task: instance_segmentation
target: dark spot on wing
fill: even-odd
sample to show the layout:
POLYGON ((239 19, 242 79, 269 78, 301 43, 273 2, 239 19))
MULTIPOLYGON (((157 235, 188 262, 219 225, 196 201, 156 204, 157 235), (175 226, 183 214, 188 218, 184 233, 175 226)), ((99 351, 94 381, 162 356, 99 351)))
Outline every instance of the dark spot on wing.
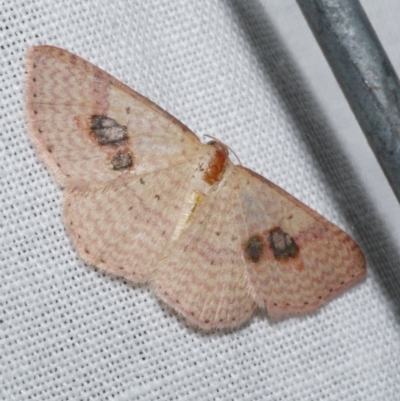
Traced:
POLYGON ((118 152, 112 159, 110 164, 113 170, 117 170, 118 171, 128 169, 132 167, 133 167, 133 162, 132 155, 128 152, 118 152))
POLYGON ((100 145, 119 144, 127 139, 127 130, 126 126, 122 126, 117 123, 117 121, 109 117, 101 115, 93 115, 91 119, 91 130, 100 145))
POLYGON ((144 182, 143 178, 140 178, 140 182, 141 184, 145 184, 145 180, 144 182))
POLYGON ((260 236, 259 235, 255 235, 251 237, 250 237, 245 246, 245 252, 248 258, 253 262, 258 262, 261 257, 263 253, 263 243, 260 236))
POLYGON ((296 257, 299 253, 299 249, 293 238, 288 234, 283 231, 280 227, 278 227, 271 230, 269 238, 270 246, 273 251, 275 258, 279 260, 282 260, 296 257))

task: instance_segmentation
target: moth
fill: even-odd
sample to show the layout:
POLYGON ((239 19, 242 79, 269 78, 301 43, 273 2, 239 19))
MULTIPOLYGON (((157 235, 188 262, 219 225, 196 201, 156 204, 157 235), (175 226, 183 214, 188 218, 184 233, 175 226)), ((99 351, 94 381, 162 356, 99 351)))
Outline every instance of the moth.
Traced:
POLYGON ((250 317, 256 307, 266 309, 269 315, 276 317, 314 311, 333 297, 366 276, 365 259, 359 247, 346 233, 274 184, 252 171, 230 161, 227 147, 217 140, 204 144, 183 124, 156 105, 94 65, 62 49, 51 46, 38 46, 28 49, 27 61, 26 105, 29 135, 40 157, 58 182, 65 190, 63 209, 66 228, 80 256, 85 262, 113 275, 122 276, 134 283, 148 282, 159 298, 186 318, 189 323, 206 330, 237 326, 250 317))

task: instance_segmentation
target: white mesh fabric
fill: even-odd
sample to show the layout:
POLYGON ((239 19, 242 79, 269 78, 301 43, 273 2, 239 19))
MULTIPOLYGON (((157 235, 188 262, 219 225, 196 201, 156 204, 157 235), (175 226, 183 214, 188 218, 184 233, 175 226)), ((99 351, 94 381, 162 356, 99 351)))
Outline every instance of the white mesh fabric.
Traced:
MULTIPOLYGON (((0 400, 9 400, 255 400, 396 400, 400 391, 400 288, 400 249, 399 206, 295 2, 289 0, 173 2, 167 0, 135 2, 115 0, 56 2, 52 0, 2 2, 0 9, 0 321, 0 400), (229 145, 238 155, 242 163, 264 175, 348 231, 362 247, 368 259, 368 279, 312 315, 273 323, 260 311, 243 328, 207 335, 187 327, 184 321, 164 309, 147 287, 132 286, 118 279, 112 279, 83 264, 68 240, 61 218, 62 192, 36 156, 27 138, 23 109, 24 60, 27 47, 38 44, 58 45, 98 65, 155 102, 189 126, 197 135, 211 134, 229 145)), ((396 69, 400 71, 399 25, 400 3, 394 0, 363 0, 363 4, 396 69)))

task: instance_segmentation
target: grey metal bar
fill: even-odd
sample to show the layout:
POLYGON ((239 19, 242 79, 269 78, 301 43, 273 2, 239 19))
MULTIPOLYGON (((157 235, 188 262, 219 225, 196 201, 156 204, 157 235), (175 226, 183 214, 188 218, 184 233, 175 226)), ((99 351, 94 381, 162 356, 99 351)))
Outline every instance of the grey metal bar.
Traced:
POLYGON ((351 107, 399 201, 400 201, 400 82, 360 3, 356 0, 296 0, 324 53, 351 107))

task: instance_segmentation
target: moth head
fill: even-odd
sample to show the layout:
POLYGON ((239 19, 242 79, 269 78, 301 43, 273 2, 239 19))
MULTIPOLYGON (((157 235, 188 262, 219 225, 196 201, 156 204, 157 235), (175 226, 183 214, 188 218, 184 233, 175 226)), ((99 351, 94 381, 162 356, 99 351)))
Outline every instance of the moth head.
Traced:
POLYGON ((230 151, 235 157, 241 166, 242 164, 238 156, 233 150, 223 143, 217 139, 211 136, 207 135, 204 135, 210 138, 212 139, 205 144, 215 147, 222 152, 223 152, 226 158, 229 158, 230 151))
POLYGON ((229 150, 228 146, 227 146, 217 139, 208 135, 205 135, 211 138, 206 144, 215 148, 218 150, 222 151, 225 155, 227 158, 229 155, 229 150))

